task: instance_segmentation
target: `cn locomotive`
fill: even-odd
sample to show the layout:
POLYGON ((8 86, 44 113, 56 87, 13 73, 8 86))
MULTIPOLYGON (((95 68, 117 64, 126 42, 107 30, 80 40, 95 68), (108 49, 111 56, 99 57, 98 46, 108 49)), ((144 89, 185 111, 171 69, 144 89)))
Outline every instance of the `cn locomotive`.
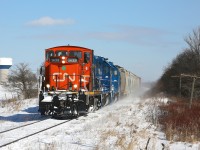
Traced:
POLYGON ((85 112, 94 111, 117 100, 122 97, 130 94, 134 92, 140 85, 140 78, 122 67, 115 65, 106 58, 99 56, 94 55, 94 51, 92 49, 76 46, 72 46, 68 45, 66 46, 60 46, 49 48, 45 50, 45 60, 44 65, 40 68, 39 85, 39 112, 43 115, 49 115, 62 117, 63 116, 70 116, 77 117, 80 113, 85 112))

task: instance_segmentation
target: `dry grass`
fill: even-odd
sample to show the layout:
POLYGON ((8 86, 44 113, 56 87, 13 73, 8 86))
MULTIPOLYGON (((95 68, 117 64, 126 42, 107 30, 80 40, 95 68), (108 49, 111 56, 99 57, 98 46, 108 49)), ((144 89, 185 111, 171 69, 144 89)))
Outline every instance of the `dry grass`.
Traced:
POLYGON ((0 101, 0 105, 1 107, 5 107, 9 104, 16 101, 16 99, 10 99, 8 100, 4 100, 0 101))
MULTIPOLYGON (((54 141, 52 142, 45 142, 39 140, 39 138, 37 143, 39 144, 39 148, 37 149, 42 150, 56 150, 57 149, 57 145, 60 144, 54 141)), ((32 149, 31 147, 30 149, 32 149)))
POLYGON ((158 127, 159 126, 159 122, 158 119, 161 112, 159 108, 160 105, 165 105, 164 102, 163 102, 160 100, 161 98, 156 97, 154 98, 150 101, 149 101, 145 104, 148 106, 147 111, 148 112, 147 117, 146 116, 147 121, 151 122, 156 126, 158 127))
POLYGON ((10 112, 11 111, 19 111, 21 107, 21 101, 14 98, 12 99, 1 101, 0 102, 0 107, 4 108, 8 108, 10 112))
POLYGON ((162 130, 163 129, 165 133, 168 140, 178 141, 191 142, 195 142, 200 140, 200 102, 197 101, 193 102, 192 108, 190 110, 189 107, 188 102, 178 100, 178 101, 171 103, 168 105, 164 105, 160 106, 161 114, 159 117, 159 123, 163 126, 162 130))

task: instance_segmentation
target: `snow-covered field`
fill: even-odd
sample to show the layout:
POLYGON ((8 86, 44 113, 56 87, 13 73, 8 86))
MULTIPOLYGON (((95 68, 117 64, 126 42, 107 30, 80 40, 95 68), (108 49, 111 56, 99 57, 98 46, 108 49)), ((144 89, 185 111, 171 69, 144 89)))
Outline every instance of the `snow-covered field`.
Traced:
POLYGON ((6 100, 14 97, 15 95, 16 97, 16 94, 6 90, 7 89, 3 88, 4 87, 0 85, 0 102, 2 100, 6 100))
MULTIPOLYGON (((8 150, 44 150, 93 150, 138 150, 142 149, 155 150, 169 149, 176 150, 200 150, 200 144, 198 143, 194 144, 178 142, 166 141, 164 133, 158 131, 158 129, 150 122, 148 118, 154 110, 151 100, 142 100, 139 98, 126 98, 128 99, 121 100, 100 110, 93 113, 90 113, 86 116, 82 116, 76 119, 71 120, 68 122, 59 126, 22 140, 2 148, 8 150)), ((17 103, 18 107, 11 106, 9 107, 0 108, 0 129, 1 131, 38 120, 43 119, 37 112, 38 106, 37 99, 30 99, 17 103)), ((46 126, 53 122, 59 122, 60 120, 46 118, 45 122, 46 126)), ((2 143, 2 139, 11 138, 0 134, 0 146, 2 143)), ((21 134, 17 129, 13 136, 16 136, 21 134)), ((39 128, 42 124, 34 124, 34 128, 39 128)), ((29 129, 27 125, 26 130, 33 130, 33 124, 29 129)))

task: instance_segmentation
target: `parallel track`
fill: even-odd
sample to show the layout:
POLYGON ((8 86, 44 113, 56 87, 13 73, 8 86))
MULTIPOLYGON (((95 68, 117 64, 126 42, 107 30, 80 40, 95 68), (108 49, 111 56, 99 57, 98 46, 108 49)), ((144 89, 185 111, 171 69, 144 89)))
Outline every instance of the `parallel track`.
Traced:
MULTIPOLYGON (((27 135, 17 139, 14 139, 13 141, 5 143, 5 144, 0 145, 0 148, 7 146, 13 143, 17 142, 21 140, 29 137, 40 133, 50 129, 58 126, 70 121, 71 120, 68 120, 64 121, 60 123, 53 125, 47 128, 45 128, 33 133, 31 133, 27 135)), ((11 130, 15 130, 21 128, 22 128, 22 126, 19 127, 17 127, 14 129, 14 128, 9 130, 9 131, 8 130, 0 132, 2 133, 0 134, 4 133, 11 131, 11 130)), ((24 127, 30 125, 43 121, 45 120, 41 120, 41 121, 36 122, 26 125, 23 126, 24 127)))
POLYGON ((47 119, 44 119, 40 120, 30 123, 16 127, 6 130, 2 131, 0 131, 0 134, 11 131, 17 129, 30 125, 40 122, 45 120, 47 119))

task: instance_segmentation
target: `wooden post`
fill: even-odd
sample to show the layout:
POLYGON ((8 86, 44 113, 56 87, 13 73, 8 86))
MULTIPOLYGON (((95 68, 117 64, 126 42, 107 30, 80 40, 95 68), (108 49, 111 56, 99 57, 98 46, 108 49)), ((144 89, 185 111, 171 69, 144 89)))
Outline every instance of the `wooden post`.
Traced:
POLYGON ((180 89, 179 93, 180 91, 179 95, 180 93, 180 99, 181 97, 181 83, 182 77, 181 79, 182 76, 180 74, 179 86, 179 91, 180 89))
POLYGON ((196 77, 193 77, 192 88, 190 100, 189 108, 191 109, 192 102, 193 96, 194 88, 196 77))

